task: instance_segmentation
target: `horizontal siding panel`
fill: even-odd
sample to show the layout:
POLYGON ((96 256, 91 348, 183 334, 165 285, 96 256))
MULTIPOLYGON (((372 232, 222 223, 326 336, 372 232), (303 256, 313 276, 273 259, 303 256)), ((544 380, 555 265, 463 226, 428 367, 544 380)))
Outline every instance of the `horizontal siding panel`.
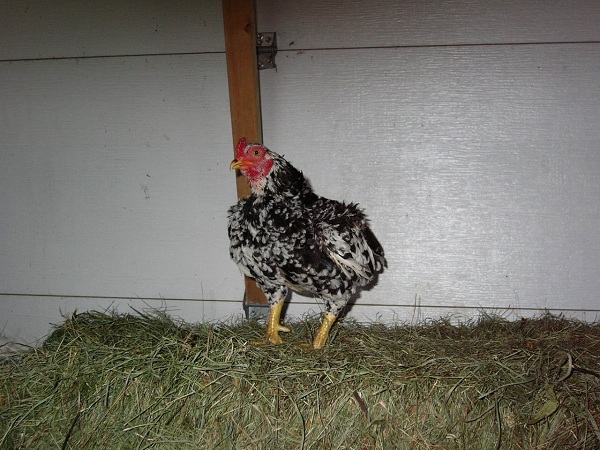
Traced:
MULTIPOLYGON (((447 315, 476 315, 479 309, 512 317, 529 315, 546 308, 597 321, 600 260, 599 214, 600 180, 599 126, 600 79, 600 5, 599 1, 381 1, 257 1, 259 30, 279 32, 278 71, 261 71, 265 143, 303 169, 319 194, 361 203, 386 250, 389 266, 375 287, 360 294, 349 314, 359 320, 416 321, 447 315)), ((235 201, 234 179, 227 166, 231 156, 231 135, 220 0, 19 2, 3 2, 0 50, 0 206, 0 330, 11 338, 31 342, 62 320, 60 314, 91 309, 162 307, 190 322, 224 319, 241 314, 242 277, 227 255, 226 208, 235 201)), ((287 316, 319 312, 321 307, 315 299, 293 295, 287 316)))
POLYGON ((242 281, 238 270, 229 259, 225 211, 236 199, 234 177, 228 167, 232 152, 227 80, 224 54, 178 56, 13 62, 0 64, 0 139, 2 143, 0 170, 0 292, 26 294, 224 299, 241 299, 242 281))
POLYGON ((172 299, 125 298, 63 297, 51 297, 19 295, 21 296, 0 295, 0 346, 6 341, 28 344, 39 344, 52 330, 54 325, 58 325, 65 321, 64 317, 76 313, 82 313, 86 311, 115 312, 122 314, 141 312, 164 311, 176 320, 181 319, 190 324, 201 322, 226 322, 240 319, 242 315, 241 301, 237 302, 227 301, 211 301, 172 299))
MULTIPOLYGON (((10 344, 3 347, 6 342, 13 342, 31 345, 39 345, 52 331, 54 326, 63 323, 66 316, 87 311, 116 312, 120 314, 159 311, 164 311, 175 320, 183 320, 189 324, 212 322, 217 324, 236 322, 243 318, 241 301, 224 301, 212 300, 208 301, 183 299, 147 299, 101 298, 21 296, 0 295, 0 352, 18 347, 10 344)), ((442 305, 432 307, 416 303, 404 305, 387 306, 378 309, 374 317, 372 307, 356 303, 351 310, 352 320, 369 323, 376 319, 379 323, 394 324, 417 324, 443 317, 455 323, 465 322, 480 312, 497 315, 509 320, 519 317, 531 317, 538 316, 539 312, 535 310, 510 310, 495 308, 474 310, 469 308, 449 308, 442 305)), ((321 309, 315 300, 297 298, 286 304, 285 324, 321 313, 321 309)), ((593 322, 600 318, 599 311, 585 312, 569 310, 554 310, 550 312, 582 320, 593 322)), ((291 333, 295 332, 293 325, 291 333)))
POLYGON ((278 31, 278 45, 281 50, 372 47, 521 43, 600 41, 600 2, 593 0, 566 1, 562 0, 511 0, 507 1, 485 0, 456 1, 416 0, 403 1, 385 0, 375 0, 367 3, 361 0, 301 0, 295 1, 257 0, 257 22, 260 30, 278 31))
POLYGON ((0 17, 0 28, 2 35, 0 42, 0 60, 132 55, 210 52, 224 52, 224 43, 221 2, 217 0, 179 0, 174 2, 159 0, 93 0, 32 1, 8 0, 2 2, 2 13, 0 17))
POLYGON ((574 308, 598 310, 595 292, 600 291, 600 235, 596 232, 600 221, 600 164, 598 114, 600 102, 600 45, 575 45, 455 47, 310 51, 279 56, 278 70, 261 72, 264 139, 269 148, 284 154, 309 177, 318 194, 361 203, 385 249, 389 265, 374 288, 361 294, 356 304, 371 304, 371 318, 390 307, 418 302, 424 306, 483 308, 574 308))

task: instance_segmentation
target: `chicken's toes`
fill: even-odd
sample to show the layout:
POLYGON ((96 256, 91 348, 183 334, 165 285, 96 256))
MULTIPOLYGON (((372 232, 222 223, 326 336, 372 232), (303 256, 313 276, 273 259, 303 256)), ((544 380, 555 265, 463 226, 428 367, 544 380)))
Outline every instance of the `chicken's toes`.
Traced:
POLYGON ((314 349, 312 344, 299 344, 298 347, 303 351, 310 352, 316 350, 314 349))
POLYGON ((276 336, 269 336, 267 339, 270 343, 274 345, 278 345, 283 343, 283 341, 279 335, 274 335, 276 336))
POLYGON ((270 340, 264 339, 266 340, 254 340, 250 341, 250 344, 256 346, 272 345, 270 344, 272 343, 268 341, 270 340))
POLYGON ((278 345, 283 343, 283 339, 279 336, 279 332, 289 332, 290 330, 289 328, 279 325, 276 330, 268 331, 266 336, 264 340, 258 341, 251 341, 251 345, 278 345))
POLYGON ((278 334, 275 334, 271 335, 267 335, 265 339, 264 340, 256 341, 251 341, 249 342, 253 345, 259 346, 266 345, 278 345, 283 343, 283 341, 279 335, 278 334))

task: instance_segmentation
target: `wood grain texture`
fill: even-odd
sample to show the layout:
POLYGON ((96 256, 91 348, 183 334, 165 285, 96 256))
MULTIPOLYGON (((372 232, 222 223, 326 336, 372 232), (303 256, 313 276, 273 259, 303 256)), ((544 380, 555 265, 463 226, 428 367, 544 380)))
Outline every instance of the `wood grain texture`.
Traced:
MULTIPOLYGON (((245 137, 251 142, 262 142, 262 132, 259 79, 257 66, 255 0, 223 0, 224 32, 225 36, 229 92, 233 145, 235 147, 240 138, 245 137)), ((267 304, 268 300, 252 279, 245 277, 245 302, 252 304, 267 304)), ((236 182, 238 197, 243 198, 251 194, 249 185, 240 172, 236 170, 236 182)))
POLYGON ((261 73, 265 145, 283 154, 307 175, 318 194, 361 203, 386 251, 389 267, 372 290, 362 293, 356 304, 372 304, 372 315, 385 314, 396 305, 418 302, 422 307, 543 308, 576 308, 598 312, 598 304, 593 292, 600 290, 600 236, 594 231, 600 222, 600 165, 598 116, 600 101, 600 46, 589 45, 512 46, 310 51, 286 54, 278 59, 278 71, 261 73))
MULTIPOLYGON (((257 65, 255 8, 254 1, 248 0, 241 1, 233 0, 223 0, 224 16, 224 30, 226 46, 226 56, 232 129, 233 149, 241 137, 245 137, 251 142, 260 142, 262 138, 262 129, 260 103, 260 91, 257 65)), ((238 171, 236 171, 236 182, 239 198, 245 197, 250 194, 250 189, 248 184, 238 171)))
POLYGON ((0 17, 0 28, 2 35, 0 42, 0 60, 50 58, 196 53, 224 51, 223 29, 221 3, 215 0, 179 0, 175 2, 134 0, 125 2, 118 0, 92 1, 64 0, 57 2, 6 0, 2 2, 2 13, 0 17))
POLYGON ((510 0, 506 1, 484 0, 452 1, 422 0, 374 0, 367 3, 360 0, 301 0, 297 1, 257 0, 259 25, 264 30, 277 31, 280 51, 312 49, 447 45, 494 45, 508 43, 543 43, 600 41, 600 2, 593 0, 564 1, 560 0, 510 0))

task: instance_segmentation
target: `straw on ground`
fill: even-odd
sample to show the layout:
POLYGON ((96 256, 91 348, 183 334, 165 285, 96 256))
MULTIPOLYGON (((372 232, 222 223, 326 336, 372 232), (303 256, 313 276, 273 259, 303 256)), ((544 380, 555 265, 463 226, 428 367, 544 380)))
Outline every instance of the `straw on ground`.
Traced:
POLYGON ((303 352, 298 345, 312 338, 319 323, 317 318, 295 323, 287 343, 279 346, 253 346, 248 343, 261 337, 264 329, 251 320, 227 324, 186 325, 158 312, 131 315, 93 312, 71 315, 53 331, 42 347, 14 355, 0 364, 0 448, 131 449, 239 448, 247 449, 600 449, 600 326, 551 316, 510 322, 493 316, 456 326, 444 319, 419 326, 363 325, 347 320, 334 327, 330 347, 318 352, 303 352))

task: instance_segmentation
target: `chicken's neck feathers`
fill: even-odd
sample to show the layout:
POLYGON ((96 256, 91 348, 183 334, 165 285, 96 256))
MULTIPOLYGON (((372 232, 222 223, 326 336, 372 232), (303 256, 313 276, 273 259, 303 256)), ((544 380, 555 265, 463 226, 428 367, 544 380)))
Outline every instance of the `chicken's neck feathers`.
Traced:
POLYGON ((311 187, 301 171, 296 168, 281 156, 274 152, 270 152, 274 162, 272 169, 265 178, 261 189, 253 189, 253 193, 258 197, 263 196, 271 196, 280 199, 286 199, 299 197, 308 198, 314 195, 311 187))

